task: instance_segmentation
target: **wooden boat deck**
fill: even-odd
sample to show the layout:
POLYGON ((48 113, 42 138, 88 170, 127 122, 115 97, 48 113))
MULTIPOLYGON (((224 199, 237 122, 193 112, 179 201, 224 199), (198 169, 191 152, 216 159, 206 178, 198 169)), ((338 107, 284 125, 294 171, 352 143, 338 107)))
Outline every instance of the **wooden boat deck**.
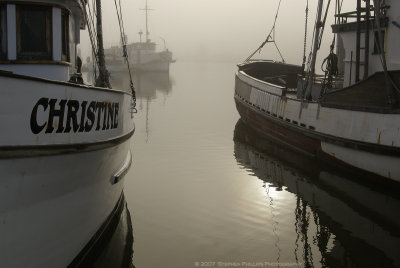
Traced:
MULTIPOLYGON (((346 88, 327 93, 321 100, 321 106, 343 109, 374 112, 381 113, 400 113, 400 107, 399 102, 400 96, 399 92, 392 88, 392 98, 393 104, 389 104, 387 91, 386 89, 385 76, 383 72, 376 73, 365 80, 346 88)), ((400 85, 400 71, 393 71, 388 73, 394 83, 399 89, 400 85)))

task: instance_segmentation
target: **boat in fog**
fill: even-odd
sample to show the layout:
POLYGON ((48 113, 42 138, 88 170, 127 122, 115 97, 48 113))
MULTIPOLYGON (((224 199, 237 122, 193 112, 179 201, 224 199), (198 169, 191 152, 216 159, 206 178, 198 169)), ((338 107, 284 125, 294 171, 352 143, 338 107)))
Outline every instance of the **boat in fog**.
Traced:
POLYGON ((344 169, 351 169, 358 174, 363 174, 367 177, 385 179, 389 182, 400 182, 400 134, 399 130, 400 118, 400 55, 398 44, 400 40, 398 18, 400 10, 400 2, 395 0, 375 1, 357 1, 357 11, 341 12, 341 1, 337 1, 335 18, 335 22, 332 26, 334 37, 327 56, 323 62, 324 75, 316 75, 315 64, 328 12, 324 11, 324 0, 318 0, 317 24, 314 30, 313 47, 307 64, 305 52, 303 65, 294 65, 283 62, 264 60, 251 60, 252 56, 266 44, 274 41, 275 23, 265 42, 244 62, 238 65, 236 76, 234 97, 237 109, 241 117, 249 126, 257 129, 306 153, 317 157, 344 169))
MULTIPOLYGON (((127 53, 132 65, 134 72, 169 72, 170 64, 176 61, 172 58, 172 53, 166 46, 165 40, 163 38, 163 49, 159 51, 157 49, 157 44, 149 38, 150 33, 148 27, 148 12, 153 9, 148 8, 147 1, 144 9, 146 18, 145 22, 146 28, 144 42, 142 39, 143 31, 138 32, 140 38, 139 42, 127 43, 125 51, 119 46, 115 46, 105 49, 105 54, 108 70, 112 73, 124 72, 126 68, 124 61, 123 53, 127 53)), ((91 62, 89 57, 87 64, 90 70, 91 62)))
MULTIPOLYGON (((0 110, 0 123, 2 127, 0 142, 0 267, 67 267, 79 256, 85 256, 95 245, 114 217, 119 217, 125 204, 123 192, 124 178, 131 164, 130 138, 135 130, 133 117, 135 98, 134 90, 119 90, 110 88, 102 54, 101 29, 97 29, 97 45, 99 72, 95 85, 86 84, 81 75, 81 61, 77 54, 81 31, 86 24, 88 1, 69 0, 65 1, 1 1, 0 6, 0 83, 1 87, 0 110)), ((101 14, 97 13, 97 25, 101 26, 101 14)), ((97 10, 101 10, 101 2, 97 0, 97 10)))
POLYGON ((293 211, 295 217, 296 245, 296 250, 292 253, 297 261, 307 267, 319 266, 324 267, 398 267, 400 263, 398 251, 400 247, 400 218, 392 216, 400 209, 400 200, 396 191, 385 187, 378 187, 373 183, 366 183, 355 178, 351 174, 339 171, 330 165, 324 165, 315 161, 314 157, 308 157, 284 143, 277 143, 275 139, 266 138, 264 134, 250 128, 240 119, 235 126, 234 135, 234 153, 237 163, 265 182, 264 186, 268 198, 268 191, 274 191, 277 196, 281 190, 294 194, 296 207, 293 211))

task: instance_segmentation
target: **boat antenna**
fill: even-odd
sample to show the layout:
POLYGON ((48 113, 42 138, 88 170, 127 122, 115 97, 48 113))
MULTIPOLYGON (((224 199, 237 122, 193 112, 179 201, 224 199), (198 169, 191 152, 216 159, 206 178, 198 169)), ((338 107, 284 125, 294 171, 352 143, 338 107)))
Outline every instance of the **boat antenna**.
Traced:
POLYGON ((264 42, 247 58, 246 59, 244 62, 248 62, 257 52, 261 52, 261 50, 265 45, 267 43, 274 43, 275 46, 283 62, 285 62, 285 61, 275 41, 275 29, 277 18, 278 16, 281 3, 282 0, 279 0, 279 2, 275 17, 274 22, 269 34, 268 35, 264 42))
POLYGON ((123 50, 123 56, 125 60, 124 61, 127 65, 130 81, 130 87, 132 95, 131 112, 133 113, 137 113, 136 104, 136 94, 134 86, 128 57, 127 48, 126 43, 127 45, 127 39, 125 34, 123 21, 122 17, 121 0, 119 0, 117 5, 117 0, 114 0, 115 5, 120 29, 121 41, 122 46, 123 50))
POLYGON ((99 76, 97 80, 96 81, 96 86, 102 87, 106 87, 110 88, 111 86, 109 80, 109 73, 106 68, 105 64, 105 60, 103 42, 102 20, 101 7, 101 0, 96 0, 96 13, 97 23, 96 27, 97 29, 97 46, 98 50, 97 52, 98 56, 99 76))
POLYGON ((154 10, 149 8, 148 9, 147 1, 148 0, 146 0, 146 4, 144 9, 140 9, 145 11, 146 23, 146 42, 150 41, 149 40, 148 37, 150 34, 149 30, 148 29, 148 11, 154 10))
POLYGON ((167 49, 166 44, 166 42, 164 38, 160 37, 161 40, 162 38, 164 45, 164 50, 166 50, 167 49))
POLYGON ((140 37, 140 43, 142 43, 142 35, 143 33, 141 29, 138 33, 140 37))

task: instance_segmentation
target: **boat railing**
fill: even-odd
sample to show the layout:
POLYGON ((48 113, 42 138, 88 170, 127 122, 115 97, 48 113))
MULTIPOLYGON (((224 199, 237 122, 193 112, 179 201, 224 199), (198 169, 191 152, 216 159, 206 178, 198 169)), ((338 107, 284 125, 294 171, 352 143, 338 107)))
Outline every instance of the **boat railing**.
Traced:
MULTIPOLYGON (((318 75, 314 75, 312 90, 311 94, 312 100, 316 101, 322 97, 326 94, 343 88, 344 79, 344 75, 339 75, 329 78, 324 75, 320 75, 316 74, 318 75)), ((298 98, 302 98, 302 93, 306 84, 308 80, 307 76, 302 75, 298 75, 297 96, 298 98)))
MULTIPOLYGON (((353 11, 349 12, 337 14, 334 16, 337 18, 336 23, 339 24, 344 24, 354 22, 358 21, 357 20, 357 11, 353 11)), ((369 11, 370 15, 369 14, 370 19, 375 19, 375 10, 374 6, 371 5, 369 9, 365 7, 361 8, 361 17, 364 18, 366 13, 369 11)), ((381 8, 381 15, 380 13, 381 18, 387 17, 386 16, 387 10, 391 7, 387 5, 382 5, 381 8)))

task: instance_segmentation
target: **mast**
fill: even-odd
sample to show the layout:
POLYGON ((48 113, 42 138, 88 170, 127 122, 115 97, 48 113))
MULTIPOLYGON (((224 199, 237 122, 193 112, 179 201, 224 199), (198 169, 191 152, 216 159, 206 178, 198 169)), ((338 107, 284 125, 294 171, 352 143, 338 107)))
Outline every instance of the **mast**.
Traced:
POLYGON ((355 77, 355 81, 356 83, 359 82, 360 78, 360 44, 361 26, 361 0, 357 0, 357 22, 356 41, 356 64, 355 77))
POLYGON ((311 97, 311 92, 313 84, 313 80, 315 73, 315 66, 317 54, 319 43, 320 30, 322 26, 321 18, 322 14, 323 0, 319 0, 319 2, 317 14, 317 21, 316 21, 314 41, 312 58, 308 80, 306 92, 305 96, 307 99, 311 97))
POLYGON ((369 72, 369 52, 370 26, 370 0, 365 0, 366 6, 366 11, 365 18, 366 24, 365 37, 365 41, 364 60, 364 78, 365 80, 368 76, 369 72))
POLYGON ((376 29, 378 29, 378 45, 380 56, 381 54, 382 66, 384 71, 385 79, 385 83, 387 95, 387 100, 388 104, 392 104, 391 105, 395 103, 395 100, 393 99, 392 90, 392 85, 389 80, 389 76, 387 68, 386 57, 385 53, 384 48, 382 45, 382 37, 383 39, 381 32, 381 9, 380 2, 377 0, 373 0, 374 4, 375 12, 375 17, 376 29))
POLYGON ((101 4, 101 0, 96 0, 96 12, 97 26, 96 24, 97 32, 97 43, 98 49, 99 71, 99 76, 96 81, 96 86, 103 87, 110 87, 109 77, 108 72, 105 65, 104 46, 103 45, 102 24, 101 4))
POLYGON ((154 9, 149 9, 148 7, 147 0, 146 0, 146 4, 144 9, 140 9, 143 10, 145 10, 146 26, 146 42, 148 42, 149 41, 148 36, 150 34, 148 30, 148 12, 149 10, 153 10, 154 9))

